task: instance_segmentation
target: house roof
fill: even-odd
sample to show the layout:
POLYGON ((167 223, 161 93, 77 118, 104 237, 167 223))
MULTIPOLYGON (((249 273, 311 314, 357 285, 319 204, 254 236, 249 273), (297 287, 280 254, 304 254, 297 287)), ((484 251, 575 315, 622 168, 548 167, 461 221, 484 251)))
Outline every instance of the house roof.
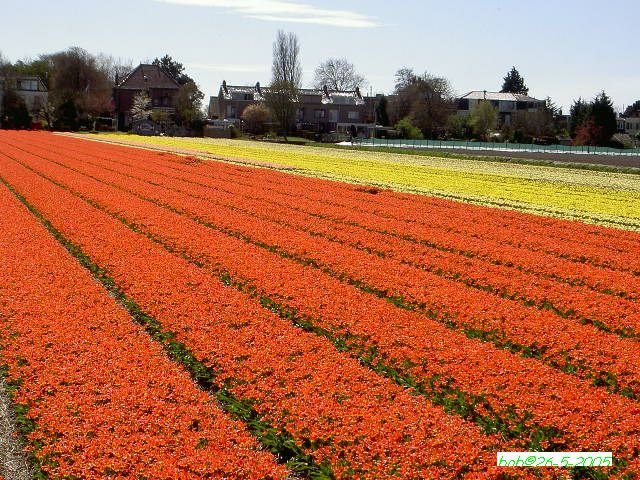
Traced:
POLYGON ((176 80, 159 66, 148 64, 140 64, 121 81, 116 88, 125 89, 140 90, 148 88, 177 89, 181 88, 176 80))
MULTIPOLYGON (((304 96, 314 96, 321 97, 323 103, 348 104, 362 104, 363 98, 358 90, 345 91, 329 90, 310 88, 300 88, 297 95, 304 96)), ((244 100, 244 95, 253 95, 253 100, 261 100, 264 93, 269 91, 269 87, 260 87, 259 82, 254 86, 247 86, 229 85, 223 82, 218 93, 226 98, 237 99, 240 94, 244 100)))
POLYGON ((467 94, 461 97, 461 99, 480 100, 487 99, 485 100, 504 101, 510 101, 533 102, 543 102, 527 95, 510 93, 495 92, 483 91, 472 91, 467 94))

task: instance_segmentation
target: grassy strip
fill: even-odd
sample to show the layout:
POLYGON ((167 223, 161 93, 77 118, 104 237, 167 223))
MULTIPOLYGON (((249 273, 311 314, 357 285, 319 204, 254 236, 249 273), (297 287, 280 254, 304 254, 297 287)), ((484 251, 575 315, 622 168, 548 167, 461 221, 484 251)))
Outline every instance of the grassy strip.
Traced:
MULTIPOLYGON (((56 240, 99 282, 119 304, 123 306, 136 322, 144 327, 151 338, 161 344, 169 358, 181 364, 187 370, 198 387, 214 396, 222 409, 245 423, 247 428, 266 449, 276 456, 277 461, 286 465, 294 474, 311 479, 333 479, 334 475, 329 465, 325 463, 316 463, 311 455, 304 453, 291 434, 283 430, 278 430, 265 421, 253 408, 251 401, 237 398, 224 386, 216 384, 216 372, 199 360, 184 344, 176 340, 174 332, 164 330, 161 323, 144 312, 136 303, 134 299, 126 295, 110 276, 107 271, 93 262, 78 245, 74 244, 59 231, 32 205, 1 176, 0 180, 12 193, 43 225, 56 240)), ((33 422, 27 419, 25 427, 33 430, 33 422)))

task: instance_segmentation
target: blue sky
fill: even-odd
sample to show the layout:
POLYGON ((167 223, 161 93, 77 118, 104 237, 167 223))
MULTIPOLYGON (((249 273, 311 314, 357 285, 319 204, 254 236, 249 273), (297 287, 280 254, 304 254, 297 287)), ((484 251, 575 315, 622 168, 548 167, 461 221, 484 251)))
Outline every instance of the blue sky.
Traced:
POLYGON ((549 96, 566 111, 576 97, 590 98, 603 89, 612 97, 616 106, 621 108, 640 98, 640 64, 637 60, 638 47, 637 20, 640 16, 640 2, 633 0, 594 1, 506 0, 387 1, 369 0, 342 1, 292 0, 122 0, 99 1, 53 0, 30 0, 2 10, 2 28, 0 32, 0 52, 12 61, 77 45, 93 53, 103 52, 138 63, 167 53, 185 65, 207 96, 215 94, 224 78, 230 84, 269 83, 272 42, 278 29, 295 32, 300 40, 305 85, 312 81, 314 67, 328 57, 347 57, 367 79, 373 92, 386 93, 392 91, 395 71, 404 66, 447 77, 458 94, 472 90, 499 90, 504 76, 513 64, 524 77, 532 95, 539 98, 549 96))

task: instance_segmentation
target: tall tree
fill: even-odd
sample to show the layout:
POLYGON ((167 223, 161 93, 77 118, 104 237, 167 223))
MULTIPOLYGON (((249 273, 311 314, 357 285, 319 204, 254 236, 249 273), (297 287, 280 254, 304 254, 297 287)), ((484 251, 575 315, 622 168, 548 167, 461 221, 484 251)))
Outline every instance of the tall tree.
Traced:
POLYGON ((110 55, 101 53, 96 56, 96 62, 99 69, 105 74, 112 85, 116 85, 121 80, 130 72, 134 69, 132 59, 123 60, 122 58, 116 58, 110 55))
POLYGON ((514 65, 504 78, 504 79, 501 91, 503 93, 514 93, 528 95, 529 89, 526 87, 524 79, 517 70, 514 65))
POLYGON ((591 115, 596 125, 600 130, 599 144, 606 144, 617 131, 617 119, 612 100, 607 95, 604 91, 595 96, 595 98, 591 106, 591 115))
POLYGON ((12 70, 12 65, 10 61, 3 56, 2 52, 0 52, 0 76, 4 76, 12 70))
POLYGON ((447 79, 443 77, 439 77, 426 73, 417 76, 410 68, 401 68, 396 74, 396 80, 395 95, 393 107, 393 121, 408 117, 427 137, 432 138, 441 134, 446 128, 449 116, 454 110, 454 99, 452 87, 447 79))
POLYGON ((315 70, 314 86, 320 90, 325 85, 331 90, 355 90, 357 87, 362 88, 366 83, 365 78, 356 72, 354 65, 345 58, 329 58, 321 63, 315 70))
POLYGON ((181 86, 176 97, 176 115, 177 123, 187 126, 193 126, 194 123, 202 120, 202 102, 204 98, 204 94, 200 91, 195 83, 192 81, 181 86))
POLYGON ((591 105, 580 97, 576 100, 574 102, 570 108, 570 113, 569 132, 572 137, 575 137, 578 127, 584 123, 586 119, 590 116, 591 110, 591 105))
POLYGON ((272 82, 266 96, 266 102, 273 114, 274 118, 278 120, 286 138, 293 121, 298 100, 298 90, 301 84, 302 74, 302 69, 300 61, 300 50, 297 36, 293 33, 289 33, 279 30, 273 45, 272 82))
POLYGON ((185 67, 180 63, 175 60, 169 55, 166 55, 161 58, 155 58, 152 64, 158 66, 174 78, 180 85, 184 85, 190 82, 194 82, 192 78, 184 73, 185 67))
POLYGON ((388 101, 386 96, 382 95, 377 103, 375 107, 376 123, 383 126, 389 126, 390 124, 388 112, 387 110, 388 106, 388 101))
POLYGON ((88 116, 93 117, 111 113, 113 109, 112 96, 112 85, 106 73, 99 68, 95 57, 86 51, 78 47, 72 47, 65 51, 56 53, 49 57, 51 64, 51 74, 49 84, 49 96, 56 108, 66 103, 71 102, 75 105, 73 110, 67 105, 64 109, 70 113, 75 109, 78 116, 84 118, 88 116))

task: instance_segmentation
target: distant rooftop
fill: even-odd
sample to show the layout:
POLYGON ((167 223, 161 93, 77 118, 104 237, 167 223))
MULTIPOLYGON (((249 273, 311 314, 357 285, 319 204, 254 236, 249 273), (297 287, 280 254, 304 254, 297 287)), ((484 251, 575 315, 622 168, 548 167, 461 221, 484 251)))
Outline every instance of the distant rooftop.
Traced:
POLYGON ((120 81, 116 88, 124 89, 141 90, 147 88, 179 89, 181 87, 174 78, 158 66, 149 64, 141 64, 120 81))
POLYGON ((543 101, 534 98, 527 95, 510 93, 495 92, 485 91, 472 91, 467 94, 461 97, 462 99, 477 100, 481 100, 508 101, 533 102, 539 102, 543 101))
MULTIPOLYGON (((354 103, 358 105, 364 102, 363 98, 359 90, 350 90, 344 91, 332 90, 325 88, 322 89, 310 88, 302 88, 298 89, 298 94, 304 96, 317 96, 322 97, 322 103, 350 104, 354 103)), ((220 93, 227 98, 234 98, 234 95, 253 95, 253 100, 262 100, 264 92, 269 92, 269 87, 262 87, 257 82, 255 86, 239 85, 228 85, 224 80, 220 88, 220 93)))

